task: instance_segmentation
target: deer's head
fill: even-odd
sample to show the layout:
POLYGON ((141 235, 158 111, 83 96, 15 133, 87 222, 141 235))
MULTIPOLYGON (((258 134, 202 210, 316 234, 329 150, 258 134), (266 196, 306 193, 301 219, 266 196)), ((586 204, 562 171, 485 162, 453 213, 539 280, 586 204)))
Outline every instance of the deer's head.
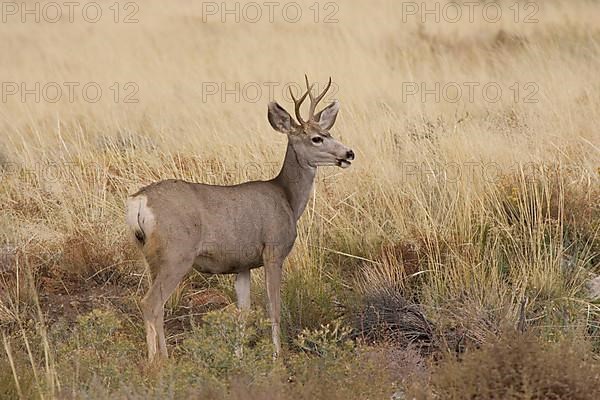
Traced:
POLYGON ((334 165, 344 168, 349 167, 356 156, 352 150, 332 137, 329 131, 334 124, 339 110, 339 104, 337 99, 315 115, 315 110, 317 105, 323 98, 331 86, 331 77, 325 89, 315 98, 312 93, 312 85, 309 85, 308 79, 305 75, 307 90, 299 99, 295 98, 290 87, 290 93, 295 105, 295 113, 297 121, 293 119, 289 113, 275 101, 268 104, 268 119, 272 127, 277 131, 287 135, 301 165, 312 167, 334 165), (306 122, 300 114, 300 107, 308 95, 310 99, 309 115, 306 122))

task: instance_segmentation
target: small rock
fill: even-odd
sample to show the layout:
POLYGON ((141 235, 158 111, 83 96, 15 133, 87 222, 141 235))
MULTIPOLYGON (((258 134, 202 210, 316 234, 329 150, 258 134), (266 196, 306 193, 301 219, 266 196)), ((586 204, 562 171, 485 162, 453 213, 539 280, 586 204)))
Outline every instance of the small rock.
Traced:
POLYGON ((5 272, 12 271, 15 267, 17 247, 7 244, 3 245, 0 245, 0 272, 5 272))
POLYGON ((600 299, 600 275, 594 277, 589 279, 586 283, 588 297, 592 300, 596 300, 600 299))

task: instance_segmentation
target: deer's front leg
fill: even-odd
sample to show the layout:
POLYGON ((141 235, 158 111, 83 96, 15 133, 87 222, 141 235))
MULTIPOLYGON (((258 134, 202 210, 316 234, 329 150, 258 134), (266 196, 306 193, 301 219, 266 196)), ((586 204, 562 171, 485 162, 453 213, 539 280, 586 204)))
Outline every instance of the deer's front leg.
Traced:
POLYGON ((269 309, 272 326, 272 337, 275 350, 274 354, 274 358, 278 357, 281 352, 280 333, 280 293, 282 270, 282 261, 269 260, 264 266, 268 298, 269 302, 269 309))
POLYGON ((250 285, 251 287, 251 274, 250 270, 239 272, 236 276, 235 285, 238 307, 241 313, 238 327, 240 336, 240 341, 236 346, 236 355, 239 359, 243 357, 243 348, 246 325, 247 312, 250 310, 251 304, 250 285))
POLYGON ((235 289, 237 298, 238 308, 241 310, 249 310, 251 305, 250 287, 251 283, 251 274, 250 270, 246 270, 238 273, 236 277, 235 284, 235 289))

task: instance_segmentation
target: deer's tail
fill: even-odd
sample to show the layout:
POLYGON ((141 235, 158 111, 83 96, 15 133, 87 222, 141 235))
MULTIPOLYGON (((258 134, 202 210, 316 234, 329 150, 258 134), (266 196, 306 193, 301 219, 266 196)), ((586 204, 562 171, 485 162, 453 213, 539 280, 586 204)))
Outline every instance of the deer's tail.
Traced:
POLYGON ((135 195, 128 198, 127 203, 126 221, 139 244, 143 246, 146 242, 155 224, 154 216, 151 209, 147 205, 147 199, 145 195, 135 195))

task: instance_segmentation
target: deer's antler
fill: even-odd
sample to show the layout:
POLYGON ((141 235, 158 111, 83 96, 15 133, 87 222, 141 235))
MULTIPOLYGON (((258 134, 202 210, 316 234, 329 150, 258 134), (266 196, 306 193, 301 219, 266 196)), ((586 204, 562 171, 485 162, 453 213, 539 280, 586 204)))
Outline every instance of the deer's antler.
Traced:
POLYGON ((298 121, 301 125, 305 125, 308 122, 314 121, 314 113, 317 105, 323 98, 327 92, 330 88, 332 83, 331 77, 330 77, 327 85, 323 91, 315 98, 312 93, 312 89, 314 85, 309 84, 309 81, 307 75, 305 75, 305 79, 307 90, 300 98, 301 99, 296 99, 291 89, 291 87, 289 88, 291 96, 295 106, 295 114, 298 121), (309 109, 309 115, 307 121, 303 120, 300 113, 300 108, 303 102, 308 95, 311 101, 309 109))
POLYGON ((330 77, 327 85, 323 91, 315 98, 312 94, 311 90, 312 86, 309 89, 309 83, 307 75, 305 75, 305 79, 308 90, 308 92, 311 102, 309 110, 309 116, 308 120, 313 122, 314 116, 314 112, 318 104, 323 98, 331 86, 332 81, 330 77))
POLYGON ((300 112, 300 108, 303 102, 312 89, 312 84, 309 88, 307 85, 307 92, 304 93, 298 100, 295 98, 293 93, 291 87, 289 87, 290 94, 294 102, 295 108, 295 114, 298 121, 302 126, 306 123, 302 118, 300 112))

